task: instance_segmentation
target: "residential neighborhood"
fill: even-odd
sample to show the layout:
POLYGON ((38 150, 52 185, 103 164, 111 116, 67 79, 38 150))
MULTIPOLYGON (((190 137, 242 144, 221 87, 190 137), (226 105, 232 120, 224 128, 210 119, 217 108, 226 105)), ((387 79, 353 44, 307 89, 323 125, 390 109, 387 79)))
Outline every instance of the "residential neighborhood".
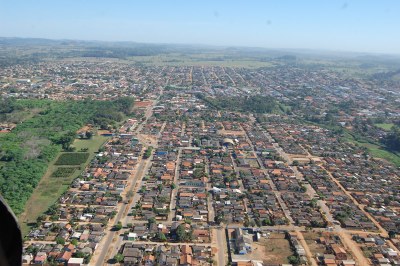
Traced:
MULTIPOLYGON (((378 84, 360 79, 344 80, 342 75, 332 71, 306 70, 289 66, 254 69, 206 66, 133 66, 112 62, 46 62, 35 66, 9 66, 0 71, 0 93, 2 97, 20 99, 82 100, 87 99, 106 101, 124 96, 135 96, 132 114, 117 126, 96 129, 89 125, 77 132, 77 138, 85 138, 87 130, 106 140, 65 191, 45 213, 41 215, 24 239, 23 265, 282 265, 400 265, 399 240, 396 236, 400 229, 399 169, 391 162, 374 156, 358 142, 344 141, 339 135, 361 126, 366 126, 365 137, 383 138, 388 132, 368 122, 370 118, 383 115, 396 119, 400 117, 400 108, 393 102, 381 110, 384 95, 396 94, 390 85, 380 85, 380 91, 373 90, 378 84), (258 97, 262 94, 278 99, 280 111, 262 114, 234 108, 215 108, 219 104, 230 103, 233 97, 258 97), (352 102, 352 106, 334 113, 331 107, 340 104, 342 98, 352 102), (337 121, 326 126, 319 120, 327 118, 337 121), (296 113, 289 111, 291 105, 298 109, 296 113)), ((0 124, 1 134, 14 131, 15 123, 0 124)))

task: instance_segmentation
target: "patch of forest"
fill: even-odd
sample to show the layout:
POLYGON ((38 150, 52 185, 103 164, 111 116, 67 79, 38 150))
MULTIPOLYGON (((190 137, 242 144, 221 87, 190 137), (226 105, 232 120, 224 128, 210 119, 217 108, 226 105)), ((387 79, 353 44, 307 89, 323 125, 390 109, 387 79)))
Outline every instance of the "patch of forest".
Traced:
POLYGON ((400 127, 396 125, 392 127, 390 131, 387 135, 383 140, 383 142, 389 150, 394 151, 400 152, 400 127))
POLYGON ((239 97, 221 97, 221 96, 213 98, 211 97, 207 97, 201 94, 196 94, 197 97, 205 102, 210 106, 217 109, 222 109, 234 111, 250 112, 255 113, 270 113, 281 112, 280 106, 278 102, 272 97, 266 96, 261 96, 239 97))

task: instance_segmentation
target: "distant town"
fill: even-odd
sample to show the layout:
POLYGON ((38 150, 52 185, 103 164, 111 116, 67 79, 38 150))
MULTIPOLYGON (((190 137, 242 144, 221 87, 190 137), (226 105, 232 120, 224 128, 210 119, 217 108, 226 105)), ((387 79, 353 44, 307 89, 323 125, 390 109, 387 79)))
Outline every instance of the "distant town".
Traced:
MULTIPOLYGON (((0 93, 2 100, 14 109, 0 112, 0 169, 5 171, 14 158, 5 151, 13 145, 1 146, 2 141, 9 143, 18 138, 36 140, 41 144, 19 143, 23 149, 32 151, 26 158, 43 158, 32 154, 37 147, 43 155, 43 146, 55 147, 54 156, 49 156, 43 177, 31 186, 32 192, 27 196, 23 210, 16 208, 24 236, 23 265, 169 265, 266 265, 342 265, 400 265, 400 147, 399 143, 400 107, 400 84, 397 72, 366 70, 359 66, 344 70, 333 63, 302 63, 301 56, 275 56, 263 66, 241 66, 203 62, 171 64, 146 63, 105 57, 93 58, 66 58, 10 64, 0 67, 0 93), (44 141, 44 132, 33 131, 34 138, 23 133, 23 125, 46 124, 45 115, 58 112, 57 103, 83 102, 82 109, 92 108, 110 115, 83 120, 67 129, 60 125, 49 130, 74 131, 69 142, 62 142, 52 134, 44 141), (130 110, 105 108, 106 103, 131 98, 130 110)), ((6 188, 0 174, 0 194, 12 203, 13 192, 6 188)), ((71 121, 79 111, 71 111, 64 119, 71 121)))

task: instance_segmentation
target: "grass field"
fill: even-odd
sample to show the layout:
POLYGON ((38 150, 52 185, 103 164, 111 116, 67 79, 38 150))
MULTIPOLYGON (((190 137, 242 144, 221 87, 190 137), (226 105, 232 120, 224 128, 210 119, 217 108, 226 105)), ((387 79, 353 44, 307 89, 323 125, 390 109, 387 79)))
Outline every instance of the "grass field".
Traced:
MULTIPOLYGON (((25 212, 19 216, 19 221, 23 235, 26 235, 30 231, 29 223, 35 223, 38 216, 45 212, 60 196, 63 193, 67 190, 73 180, 79 176, 84 169, 85 168, 80 166, 78 167, 74 166, 70 167, 75 169, 75 171, 71 171, 71 175, 55 177, 54 174, 61 168, 68 168, 64 166, 62 167, 55 165, 57 158, 50 163, 46 172, 28 201, 25 207, 25 212)), ((87 163, 91 161, 95 154, 108 138, 96 135, 91 140, 81 140, 79 139, 75 140, 73 145, 78 150, 82 148, 88 148, 89 156, 87 163)))
POLYGON ((381 148, 380 146, 372 144, 367 143, 363 143, 360 145, 367 147, 372 156, 390 161, 396 165, 396 166, 400 167, 400 155, 397 153, 390 152, 381 148))
POLYGON ((100 134, 93 136, 92 139, 76 139, 73 144, 72 146, 76 148, 77 152, 78 151, 82 149, 88 148, 88 152, 91 154, 98 151, 99 147, 109 138, 100 135, 100 134))
POLYGON ((388 131, 395 125, 392 123, 378 123, 374 125, 384 130, 388 131))

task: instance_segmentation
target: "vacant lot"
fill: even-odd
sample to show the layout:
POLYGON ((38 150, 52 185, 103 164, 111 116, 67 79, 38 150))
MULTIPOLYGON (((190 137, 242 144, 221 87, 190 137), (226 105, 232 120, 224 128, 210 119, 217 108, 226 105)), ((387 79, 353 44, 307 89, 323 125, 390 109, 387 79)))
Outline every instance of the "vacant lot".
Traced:
POLYGON ((154 103, 151 101, 135 101, 134 104, 134 108, 142 108, 147 107, 152 105, 154 103))
POLYGON ((314 232, 303 232, 303 236, 306 242, 309 247, 312 254, 315 255, 318 253, 322 254, 325 253, 325 249, 324 245, 320 244, 317 243, 317 241, 320 237, 325 237, 329 238, 330 237, 329 234, 324 234, 324 236, 319 231, 318 233, 314 232))
POLYGON ((257 160, 255 159, 246 159, 246 162, 251 166, 249 167, 255 168, 259 168, 259 165, 257 160))
POLYGON ((252 246, 253 251, 247 255, 234 255, 231 257, 242 260, 245 259, 249 259, 263 261, 263 263, 267 265, 270 264, 276 264, 276 265, 289 263, 287 257, 293 255, 289 242, 285 237, 285 235, 280 233, 272 233, 267 237, 262 237, 259 242, 254 242, 252 246))
POLYGON ((89 153, 77 152, 73 152, 75 153, 63 153, 60 155, 55 163, 55 165, 79 165, 86 162, 89 157, 89 153))

